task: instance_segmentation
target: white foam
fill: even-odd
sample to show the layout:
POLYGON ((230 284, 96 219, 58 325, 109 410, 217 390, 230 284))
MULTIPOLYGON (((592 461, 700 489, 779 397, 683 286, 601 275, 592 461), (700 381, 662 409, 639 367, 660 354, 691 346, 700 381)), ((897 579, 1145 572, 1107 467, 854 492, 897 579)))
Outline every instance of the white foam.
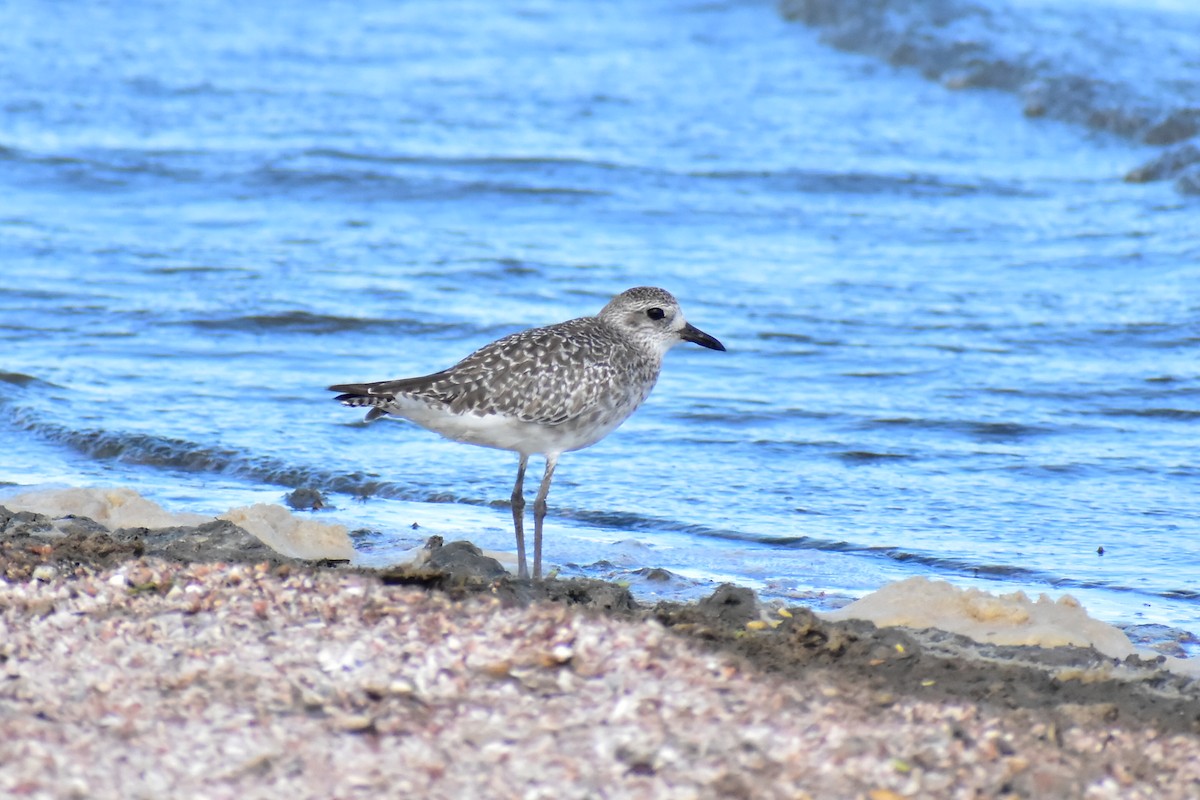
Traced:
MULTIPOLYGON (((202 524, 214 518, 198 514, 169 512, 131 489, 117 488, 71 488, 30 492, 5 499, 1 503, 12 511, 30 511, 58 519, 69 516, 87 516, 111 530, 122 528, 145 528, 150 530, 202 524)), ((355 552, 345 525, 327 524, 299 518, 280 505, 257 504, 249 507, 233 509, 217 518, 232 521, 281 555, 303 559, 353 559, 355 552)))
POLYGON ((233 509, 219 516, 243 528, 277 552, 289 557, 309 560, 328 559, 354 559, 355 553, 345 526, 338 524, 329 524, 298 518, 281 505, 259 504, 233 509))
MULTIPOLYGON (((1046 647, 1074 646, 1095 648, 1098 652, 1115 659, 1124 659, 1130 655, 1157 658, 1159 654, 1137 649, 1119 628, 1091 617, 1075 598, 1066 594, 1055 600, 1042 593, 1035 602, 1021 591, 997 596, 974 588, 958 588, 946 582, 915 577, 890 584, 841 609, 820 615, 830 620, 863 619, 882 627, 933 628, 959 634, 980 642, 1002 645, 1020 645, 1046 647)), ((1190 660, 1167 657, 1163 666, 1170 671, 1200 677, 1200 664, 1190 660)))
POLYGON ((142 497, 134 490, 122 488, 71 488, 67 489, 35 491, 18 495, 4 500, 2 504, 14 511, 31 511, 56 519, 68 516, 85 516, 112 530, 123 528, 142 528, 155 529, 202 524, 212 518, 197 514, 168 512, 157 504, 142 497))
POLYGON ((995 595, 973 588, 958 588, 946 582, 915 577, 887 585, 843 608, 823 615, 832 620, 864 619, 882 627, 935 628, 966 636, 976 641, 1001 645, 1019 645, 1049 647, 1069 646, 1092 647, 1110 657, 1122 659, 1135 653, 1135 648, 1126 635, 1116 627, 1092 618, 1075 598, 1065 594, 1056 601, 1044 594, 1033 602, 1021 591, 1003 595, 995 595))

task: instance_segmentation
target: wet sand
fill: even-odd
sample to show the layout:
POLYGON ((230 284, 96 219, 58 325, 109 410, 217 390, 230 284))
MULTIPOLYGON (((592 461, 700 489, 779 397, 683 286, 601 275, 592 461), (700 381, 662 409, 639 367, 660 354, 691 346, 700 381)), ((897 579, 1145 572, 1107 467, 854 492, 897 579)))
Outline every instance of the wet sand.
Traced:
POLYGON ((640 605, 619 585, 575 580, 516 582, 466 545, 431 546, 429 561, 419 569, 367 571, 336 564, 307 564, 277 556, 228 521, 161 531, 107 529, 82 517, 57 525, 68 534, 47 538, 50 519, 0 510, 0 795, 36 797, 236 796, 611 797, 1193 797, 1200 793, 1200 688, 1145 661, 1115 662, 1089 649, 984 646, 953 635, 823 621, 802 608, 764 608, 744 589, 724 586, 699 604, 640 605))

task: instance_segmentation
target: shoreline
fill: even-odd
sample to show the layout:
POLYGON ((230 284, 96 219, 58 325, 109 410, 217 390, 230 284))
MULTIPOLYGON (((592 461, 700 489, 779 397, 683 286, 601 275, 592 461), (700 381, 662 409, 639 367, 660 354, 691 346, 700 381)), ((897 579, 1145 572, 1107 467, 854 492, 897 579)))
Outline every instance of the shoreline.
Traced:
POLYGON ((290 791, 301 797, 413 792, 421 796, 558 796, 951 797, 970 790, 989 796, 1188 797, 1200 790, 1200 686, 1136 657, 1119 663, 1090 649, 985 646, 951 634, 821 620, 803 608, 763 609, 748 590, 725 586, 700 603, 639 606, 624 587, 596 581, 553 580, 538 584, 472 573, 487 564, 466 545, 446 545, 421 568, 370 570, 263 556, 260 542, 230 522, 178 529, 164 538, 143 529, 110 532, 87 518, 66 519, 66 536, 38 537, 39 514, 0 512, 0 791, 51 797, 114 797, 184 789, 211 797, 290 791), (169 555, 170 542, 206 542, 192 553, 169 555))

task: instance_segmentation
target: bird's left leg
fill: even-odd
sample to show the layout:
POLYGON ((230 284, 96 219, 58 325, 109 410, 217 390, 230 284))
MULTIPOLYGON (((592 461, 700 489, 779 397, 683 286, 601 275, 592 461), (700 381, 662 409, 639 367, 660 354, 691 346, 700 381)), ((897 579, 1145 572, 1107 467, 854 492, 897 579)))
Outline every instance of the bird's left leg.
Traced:
POLYGON ((534 519, 535 523, 534 540, 534 563, 533 580, 541 580, 541 560, 543 523, 547 508, 546 501, 557 462, 558 454, 547 454, 546 459, 546 466, 542 481, 534 505, 534 519))

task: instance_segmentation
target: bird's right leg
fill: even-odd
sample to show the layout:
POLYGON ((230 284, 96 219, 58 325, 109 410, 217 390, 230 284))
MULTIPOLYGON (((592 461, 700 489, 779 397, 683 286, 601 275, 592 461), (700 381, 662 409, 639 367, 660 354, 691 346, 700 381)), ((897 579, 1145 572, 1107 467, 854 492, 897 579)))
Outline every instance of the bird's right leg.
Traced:
POLYGON ((511 498, 511 505, 514 523, 517 550, 518 568, 518 578, 526 580, 529 576, 526 558, 523 525, 525 502, 523 490, 523 481, 529 457, 523 453, 520 457, 516 481, 511 498))

